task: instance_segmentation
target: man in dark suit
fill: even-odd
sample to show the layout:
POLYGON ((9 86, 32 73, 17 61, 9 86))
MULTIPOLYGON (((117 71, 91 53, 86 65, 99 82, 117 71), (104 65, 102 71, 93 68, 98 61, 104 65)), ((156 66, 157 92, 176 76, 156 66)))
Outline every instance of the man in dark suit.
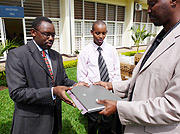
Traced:
POLYGON ((59 130, 61 130, 62 119, 61 116, 61 99, 67 103, 75 107, 75 104, 66 96, 65 91, 73 88, 66 86, 88 85, 84 83, 75 83, 75 81, 69 80, 66 74, 65 70, 63 66, 62 56, 57 52, 51 49, 54 41, 55 33, 54 24, 53 26, 52 21, 45 17, 37 17, 33 22, 31 32, 32 37, 33 35, 33 40, 27 43, 27 45, 11 50, 8 54, 6 65, 6 74, 10 97, 11 97, 15 104, 15 107, 12 125, 11 133, 16 134, 57 134, 59 130))

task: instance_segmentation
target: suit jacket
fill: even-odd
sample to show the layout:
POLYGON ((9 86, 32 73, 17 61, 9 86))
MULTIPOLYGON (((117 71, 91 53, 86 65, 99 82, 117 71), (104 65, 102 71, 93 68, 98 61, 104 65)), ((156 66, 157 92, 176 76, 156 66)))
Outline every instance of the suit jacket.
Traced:
POLYGON ((151 46, 154 40, 150 44, 138 64, 134 69, 132 79, 127 81, 117 82, 113 82, 113 88, 116 94, 122 97, 126 97, 126 95, 129 99, 132 93, 133 87, 135 85, 132 97, 132 101, 118 101, 117 106, 118 113, 122 124, 126 125, 125 133, 141 134, 147 133, 172 134, 176 134, 180 133, 180 71, 180 25, 179 25, 169 33, 159 45, 152 54, 140 70, 140 66, 144 57, 151 46))
MULTIPOLYGON (((57 98, 55 103, 52 98, 51 89, 53 82, 49 72, 42 56, 40 52, 33 42, 34 41, 30 41, 27 45, 11 50, 8 54, 6 65, 6 70, 7 82, 9 90, 10 97, 11 97, 15 104, 15 108, 13 118, 11 133, 18 134, 48 134, 52 133, 54 125, 54 118, 58 118, 58 123, 58 127, 61 128, 61 100, 57 98), (57 108, 57 115, 54 115, 55 104, 57 108)), ((69 80, 65 72, 63 65, 62 56, 57 52, 51 49, 50 48, 49 53, 51 60, 53 71, 55 86, 59 85, 64 86, 71 86, 76 82, 69 80)))

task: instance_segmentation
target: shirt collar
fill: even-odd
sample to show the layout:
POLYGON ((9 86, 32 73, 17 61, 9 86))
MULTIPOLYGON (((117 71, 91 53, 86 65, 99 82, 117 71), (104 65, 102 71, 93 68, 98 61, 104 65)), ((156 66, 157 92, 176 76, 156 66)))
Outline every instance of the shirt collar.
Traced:
MULTIPOLYGON (((94 41, 92 41, 92 43, 94 51, 99 51, 97 49, 99 46, 94 43, 94 41)), ((102 52, 104 50, 105 46, 106 43, 103 41, 103 44, 100 46, 102 48, 102 52)))
MULTIPOLYGON (((42 49, 41 46, 40 48, 38 44, 37 46, 37 43, 33 40, 34 43, 40 52, 42 52, 44 50, 42 49)), ((48 50, 46 48, 44 51, 47 53, 45 54, 48 54, 48 50)))

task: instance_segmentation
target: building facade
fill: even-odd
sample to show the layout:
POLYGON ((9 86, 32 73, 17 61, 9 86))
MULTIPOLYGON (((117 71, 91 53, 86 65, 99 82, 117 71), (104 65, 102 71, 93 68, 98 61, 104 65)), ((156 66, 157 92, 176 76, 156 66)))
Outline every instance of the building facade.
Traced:
MULTIPOLYGON (((147 7, 146 0, 88 0, 5 0, 0 0, 0 11, 2 7, 9 11, 12 10, 9 16, 5 10, 3 15, 0 13, 0 42, 5 42, 6 39, 11 39, 17 36, 21 36, 23 39, 25 44, 32 39, 30 32, 32 21, 35 17, 40 16, 44 16, 49 18, 52 20, 56 30, 55 42, 52 48, 61 53, 69 54, 73 54, 75 50, 80 50, 90 42, 93 38, 90 31, 93 23, 97 20, 103 20, 107 25, 108 32, 107 36, 105 40, 110 44, 117 48, 127 46, 132 46, 133 42, 131 38, 131 34, 130 30, 131 26, 138 26, 142 27, 146 24, 146 29, 148 32, 157 33, 159 32, 159 28, 155 27, 149 20, 147 12, 147 7), (23 14, 22 16, 13 16, 13 10, 15 13, 17 7, 21 7, 23 14)), ((152 37, 145 40, 144 44, 148 43, 152 37)), ((3 58, 6 59, 6 54, 4 54, 3 58)))

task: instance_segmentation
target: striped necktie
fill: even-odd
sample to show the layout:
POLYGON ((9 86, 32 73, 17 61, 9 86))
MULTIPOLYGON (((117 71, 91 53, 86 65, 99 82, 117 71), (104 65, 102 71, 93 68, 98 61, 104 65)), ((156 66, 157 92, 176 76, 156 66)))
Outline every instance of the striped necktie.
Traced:
MULTIPOLYGON (((43 57, 49 71, 52 79, 54 79, 51 67, 48 60, 46 56, 46 52, 44 51, 42 51, 43 57)), ((54 83, 54 80, 53 81, 54 83)))
POLYGON ((109 75, 107 67, 104 59, 103 58, 102 54, 101 53, 102 49, 103 48, 99 47, 97 49, 99 52, 98 62, 100 75, 101 81, 109 82, 109 75))

